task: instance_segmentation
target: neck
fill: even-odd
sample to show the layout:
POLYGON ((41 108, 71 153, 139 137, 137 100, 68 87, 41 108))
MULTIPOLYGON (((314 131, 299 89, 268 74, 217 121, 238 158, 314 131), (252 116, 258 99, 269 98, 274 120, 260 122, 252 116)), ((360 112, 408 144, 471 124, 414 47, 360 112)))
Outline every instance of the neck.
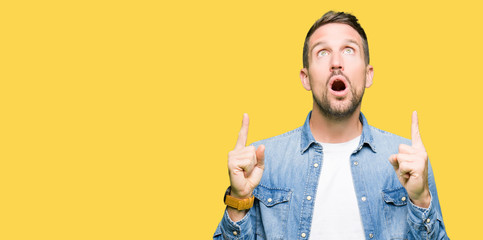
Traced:
POLYGON ((331 119, 326 117, 314 103, 313 111, 312 112, 310 122, 309 122, 311 131, 316 141, 326 143, 340 143, 349 141, 362 134, 362 124, 359 119, 360 110, 360 106, 355 110, 353 114, 343 119, 331 119))

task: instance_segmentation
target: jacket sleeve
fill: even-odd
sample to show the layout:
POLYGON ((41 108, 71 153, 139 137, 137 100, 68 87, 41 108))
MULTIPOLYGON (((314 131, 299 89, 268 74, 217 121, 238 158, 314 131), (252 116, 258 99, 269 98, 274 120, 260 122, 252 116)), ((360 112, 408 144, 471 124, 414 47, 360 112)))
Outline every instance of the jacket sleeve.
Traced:
POLYGON ((247 213, 244 218, 237 222, 233 222, 230 218, 226 210, 225 211, 223 217, 216 230, 213 236, 214 240, 228 239, 247 240, 255 239, 254 222, 254 217, 255 211, 253 206, 247 213))
POLYGON ((415 205, 410 201, 408 205, 408 215, 407 219, 409 227, 408 239, 438 239, 436 240, 445 239, 443 240, 449 239, 446 233, 441 211, 439 200, 436 188, 434 176, 431 165, 428 159, 428 180, 431 197, 431 202, 429 208, 421 208, 415 205))

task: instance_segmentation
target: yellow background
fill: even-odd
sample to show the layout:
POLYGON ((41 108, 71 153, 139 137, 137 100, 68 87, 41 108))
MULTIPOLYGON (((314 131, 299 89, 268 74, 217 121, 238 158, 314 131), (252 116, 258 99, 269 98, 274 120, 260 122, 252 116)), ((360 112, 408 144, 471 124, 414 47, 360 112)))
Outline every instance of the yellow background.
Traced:
POLYGON ((481 231, 481 182, 483 164, 480 152, 483 133, 481 109, 482 81, 482 7, 474 1, 419 1, 270 1, 2 1, 0 8, 0 239, 210 239, 223 213, 222 195, 229 184, 226 165, 227 154, 234 146, 244 111, 250 114, 249 142, 277 135, 302 125, 312 105, 311 94, 302 88, 298 75, 302 62, 302 48, 305 35, 312 23, 325 12, 332 9, 352 12, 357 16, 368 34, 372 64, 375 70, 374 85, 366 91, 362 109, 371 125, 410 138, 411 110, 419 111, 421 134, 434 168, 447 231, 452 239, 475 239, 481 231))

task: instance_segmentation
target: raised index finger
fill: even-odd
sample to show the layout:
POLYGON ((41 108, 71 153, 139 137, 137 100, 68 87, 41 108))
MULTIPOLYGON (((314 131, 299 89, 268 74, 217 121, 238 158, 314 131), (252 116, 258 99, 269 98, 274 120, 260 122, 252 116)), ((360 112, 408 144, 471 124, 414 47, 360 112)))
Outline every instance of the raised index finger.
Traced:
POLYGON ((422 142, 419 130, 418 116, 416 111, 414 111, 412 115, 412 124, 411 128, 412 146, 415 147, 424 147, 422 143, 422 142))
POLYGON ((248 114, 244 113, 242 122, 242 126, 240 130, 235 149, 240 149, 246 146, 247 137, 248 133, 249 119, 248 114))

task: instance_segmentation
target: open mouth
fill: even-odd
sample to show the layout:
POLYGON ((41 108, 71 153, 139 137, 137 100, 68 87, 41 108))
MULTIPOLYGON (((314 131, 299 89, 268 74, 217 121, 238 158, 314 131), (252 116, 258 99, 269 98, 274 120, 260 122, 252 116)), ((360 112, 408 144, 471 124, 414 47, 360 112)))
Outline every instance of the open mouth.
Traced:
POLYGON ((329 83, 330 89, 331 94, 337 97, 338 98, 342 98, 348 94, 350 86, 347 80, 342 76, 335 76, 331 78, 329 83))
POLYGON ((346 88, 346 87, 345 83, 341 80, 338 79, 336 80, 332 83, 331 88, 333 91, 340 92, 345 90, 346 88))

